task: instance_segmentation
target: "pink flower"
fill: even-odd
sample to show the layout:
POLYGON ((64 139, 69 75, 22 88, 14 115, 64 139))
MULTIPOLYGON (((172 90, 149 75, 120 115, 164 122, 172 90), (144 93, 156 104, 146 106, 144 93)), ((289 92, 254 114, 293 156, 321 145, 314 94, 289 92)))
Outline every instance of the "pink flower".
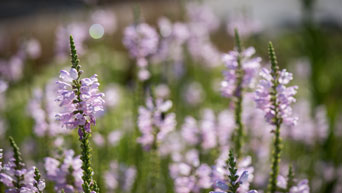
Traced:
POLYGON ((298 118, 292 115, 292 109, 290 105, 297 100, 293 97, 297 92, 298 86, 293 86, 287 87, 287 85, 292 79, 292 73, 287 72, 285 69, 279 71, 279 75, 275 76, 273 72, 273 75, 267 68, 263 68, 260 73, 261 79, 255 93, 255 100, 257 107, 265 112, 265 118, 267 122, 271 124, 275 124, 276 119, 282 120, 286 125, 293 126, 297 123, 298 118), (274 86, 276 87, 276 93, 275 100, 276 106, 271 102, 273 89, 274 86), (278 113, 278 117, 276 117, 276 110, 278 113), (274 85, 275 81, 277 85, 274 85))

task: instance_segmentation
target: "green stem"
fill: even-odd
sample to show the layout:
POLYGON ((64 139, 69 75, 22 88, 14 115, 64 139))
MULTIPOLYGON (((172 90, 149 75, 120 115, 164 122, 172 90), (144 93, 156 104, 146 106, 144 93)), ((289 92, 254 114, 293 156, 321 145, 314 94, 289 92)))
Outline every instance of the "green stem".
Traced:
POLYGON ((150 188, 151 192, 158 192, 158 188, 157 185, 159 181, 160 175, 160 160, 158 155, 158 151, 156 149, 152 149, 151 151, 150 164, 150 171, 148 172, 152 172, 150 174, 150 185, 149 190, 150 188))
POLYGON ((271 42, 269 42, 268 50, 271 63, 271 70, 272 68, 271 74, 273 78, 272 83, 273 84, 271 93, 271 102, 273 107, 272 109, 274 112, 274 123, 276 127, 274 131, 273 149, 272 156, 272 163, 269 183, 268 188, 268 192, 273 193, 275 193, 277 189, 277 178, 279 171, 279 166, 281 150, 281 144, 280 129, 282 121, 281 117, 279 115, 279 104, 277 98, 277 88, 279 84, 279 67, 277 61, 277 60, 273 46, 271 42))
MULTIPOLYGON (((79 139, 81 143, 80 148, 81 146, 81 155, 83 175, 82 177, 83 181, 82 187, 85 193, 89 193, 92 191, 99 192, 99 189, 95 180, 93 180, 93 170, 91 167, 91 149, 89 141, 91 135, 90 131, 86 131, 85 126, 86 125, 83 125, 78 128, 81 133, 79 139)), ((76 48, 72 36, 70 36, 71 59, 72 67, 73 68, 77 70, 78 74, 77 80, 73 80, 73 86, 74 92, 77 97, 73 102, 79 105, 82 102, 80 89, 81 87, 80 77, 82 73, 81 68, 77 54, 76 48)), ((78 111, 73 113, 79 113, 85 116, 84 112, 82 111, 78 111)), ((90 123, 85 123, 88 124, 90 123)))
POLYGON ((274 131, 275 137, 273 142, 273 146, 272 163, 270 176, 269 185, 268 189, 270 193, 275 193, 277 189, 277 178, 279 171, 279 166, 281 149, 281 145, 280 130, 280 125, 277 125, 276 128, 275 133, 274 131))
POLYGON ((235 42, 238 53, 237 61, 238 65, 236 70, 237 78, 236 86, 234 96, 236 97, 235 102, 235 121, 236 127, 234 139, 235 149, 236 155, 238 159, 241 155, 241 151, 243 140, 244 130, 243 132, 242 113, 243 93, 242 95, 243 89, 242 84, 243 82, 244 72, 242 67, 241 56, 242 49, 240 40, 239 35, 237 29, 235 29, 235 42))
POLYGON ((92 183, 92 177, 91 158, 91 150, 89 142, 90 133, 86 132, 84 128, 85 127, 80 127, 81 130, 83 134, 83 136, 84 137, 80 138, 81 146, 81 154, 82 166, 83 174, 82 178, 84 183, 82 186, 85 193, 90 193, 91 191, 90 187, 92 183))

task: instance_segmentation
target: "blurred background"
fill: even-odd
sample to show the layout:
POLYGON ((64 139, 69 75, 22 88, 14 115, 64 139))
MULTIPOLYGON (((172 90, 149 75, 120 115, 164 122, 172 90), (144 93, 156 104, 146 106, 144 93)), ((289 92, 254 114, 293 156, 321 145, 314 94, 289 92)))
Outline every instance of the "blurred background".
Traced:
MULTIPOLYGON (((157 66, 152 70, 154 74, 152 82, 168 86, 176 114, 179 128, 188 114, 199 118, 202 108, 211 108, 216 112, 228 108, 228 103, 217 90, 222 76, 221 72, 224 67, 218 57, 233 49, 233 28, 238 28, 245 47, 254 46, 257 54, 263 58, 263 64, 267 66, 267 42, 272 41, 275 46, 280 66, 294 73, 294 83, 300 86, 297 103, 305 104, 309 120, 316 115, 317 109, 325 109, 322 116, 309 123, 318 127, 319 136, 313 140, 307 136, 289 138, 285 141, 283 157, 285 162, 293 162, 299 176, 307 177, 310 181, 312 192, 342 192, 342 71, 342 0, 273 0, 213 0, 209 1, 163 0, 130 1, 108 0, 57 0, 53 1, 35 0, 1 0, 0 5, 0 117, 0 147, 8 147, 7 136, 13 136, 23 149, 24 156, 29 163, 41 163, 43 158, 51 154, 51 150, 42 147, 57 138, 38 134, 33 129, 36 123, 34 113, 29 104, 41 92, 45 92, 48 84, 58 76, 58 72, 69 65, 68 35, 73 34, 81 62, 87 74, 98 73, 101 86, 101 90, 107 93, 109 103, 107 111, 99 120, 95 134, 94 160, 96 175, 105 190, 106 184, 101 177, 112 160, 129 165, 134 165, 136 161, 134 139, 138 134, 134 129, 135 125, 133 92, 134 88, 132 69, 134 62, 122 42, 124 28, 136 22, 145 22, 156 28, 162 37, 161 17, 172 23, 180 22, 186 24, 192 22, 190 3, 196 3, 204 6, 211 11, 209 15, 203 14, 210 32, 205 42, 206 49, 192 53, 191 46, 199 47, 203 45, 191 45, 185 42, 180 75, 163 78, 163 71, 157 58, 153 63, 157 66), (105 138, 110 134, 114 135, 114 141, 105 138)), ((166 192, 173 192, 173 185, 167 172, 167 164, 171 158, 166 158, 162 161, 165 176, 166 192)), ((65 139, 67 146, 79 152, 77 143, 67 142, 69 138, 76 139, 76 135, 72 134, 65 139)), ((313 130, 297 127, 295 132, 301 132, 308 136, 313 130)), ((139 184, 134 184, 132 192, 139 192, 139 184)), ((256 183, 255 187, 263 187, 263 184, 256 183)), ((296 111, 300 112, 301 107, 297 107, 296 111)))

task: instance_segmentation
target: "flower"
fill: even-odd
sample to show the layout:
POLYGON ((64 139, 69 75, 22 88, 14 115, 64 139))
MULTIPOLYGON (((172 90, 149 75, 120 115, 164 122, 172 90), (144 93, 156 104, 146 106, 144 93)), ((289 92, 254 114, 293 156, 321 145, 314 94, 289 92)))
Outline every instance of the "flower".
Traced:
MULTIPOLYGON (((43 191, 45 188, 45 184, 44 180, 40 179, 38 183, 35 179, 35 167, 29 168, 31 169, 26 169, 25 164, 21 162, 19 162, 20 168, 17 167, 15 158, 13 156, 4 166, 2 169, 0 166, 0 182, 4 184, 7 187, 6 192, 21 193, 33 193, 38 192, 37 188, 38 186, 39 191, 43 191), (37 184, 37 187, 34 185, 37 184)), ((2 155, 1 151, 0 154, 0 160, 2 156, 2 155)), ((0 161, 0 165, 2 165, 1 163, 0 161)))
POLYGON ((129 192, 131 189, 135 179, 136 175, 136 169, 133 167, 129 167, 123 164, 118 164, 118 163, 114 161, 110 163, 110 168, 109 170, 105 172, 104 177, 107 189, 107 190, 111 192, 117 189, 123 190, 125 192, 129 192))
POLYGON ((3 158, 3 149, 0 149, 0 172, 2 169, 2 161, 1 161, 3 158))
MULTIPOLYGON (((99 92, 98 88, 100 84, 98 82, 97 76, 96 74, 89 78, 84 78, 80 80, 79 93, 77 89, 77 85, 75 85, 75 81, 79 79, 80 73, 74 68, 72 68, 68 71, 62 70, 60 73, 60 80, 56 82, 58 86, 57 94, 58 92, 57 100, 62 108, 62 112, 56 115, 57 120, 61 121, 62 125, 69 129, 73 129, 79 127, 84 127, 86 132, 90 132, 90 126, 91 124, 95 125, 96 121, 96 115, 104 110, 104 99, 103 101, 104 94, 99 92)), ((82 133, 79 135, 82 136, 82 133)))
POLYGON ((115 14, 110 10, 106 10, 100 9, 95 11, 91 14, 91 18, 92 22, 96 24, 100 24, 104 29, 104 31, 105 33, 110 35, 114 33, 117 27, 117 23, 115 14))
POLYGON ((168 100, 166 101, 158 97, 155 101, 149 96, 146 101, 146 107, 139 107, 138 127, 142 134, 142 136, 137 139, 138 143, 142 144, 142 145, 147 151, 154 145, 161 142, 166 136, 170 132, 174 129, 176 125, 175 114, 173 113, 166 113, 172 108, 172 102, 168 100))
MULTIPOLYGON (((228 187, 228 182, 225 178, 225 176, 230 175, 230 171, 228 170, 227 163, 228 156, 227 149, 223 149, 221 154, 217 160, 216 159, 216 164, 213 166, 212 181, 214 183, 214 187, 221 191, 227 191, 227 189, 224 187, 228 187)), ((251 166, 252 161, 250 156, 249 156, 240 160, 237 164, 237 169, 236 173, 239 177, 234 183, 238 183, 240 184, 238 190, 238 192, 249 192, 249 188, 250 184, 253 180, 254 176, 254 168, 255 167, 251 166)))
POLYGON ((227 69, 223 73, 224 79, 221 83, 221 91, 223 96, 228 97, 236 96, 237 98, 241 94, 241 90, 238 90, 237 85, 238 73, 238 57, 240 58, 242 71, 242 86, 241 84, 242 89, 251 88, 254 82, 256 74, 258 70, 260 65, 261 59, 260 57, 252 57, 255 52, 255 48, 251 47, 242 51, 240 57, 238 51, 235 50, 228 53, 229 54, 224 54, 222 59, 227 69))
POLYGON ((138 23, 140 24, 128 26, 124 31, 123 43, 125 47, 129 50, 130 54, 136 61, 139 68, 138 77, 141 80, 146 80, 149 78, 150 74, 146 68, 147 68, 148 63, 146 59, 149 56, 157 52, 159 38, 157 33, 155 29, 145 23, 138 23))
MULTIPOLYGON (((302 180, 301 180, 296 184, 291 187, 289 193, 309 193, 310 191, 309 185, 308 184, 308 180, 306 179, 302 180)), ((287 179, 281 175, 279 175, 277 185, 279 188, 286 189, 287 185, 287 179)))
POLYGON ((275 125, 277 119, 289 126, 294 126, 297 122, 298 118, 292 115, 292 109, 289 105, 297 100, 293 97, 297 92, 298 86, 293 86, 287 87, 287 85, 293 78, 291 73, 287 72, 284 68, 282 71, 274 72, 274 70, 271 71, 265 68, 263 68, 260 73, 261 79, 257 87, 255 94, 255 100, 257 107, 265 112, 265 118, 268 123, 275 125), (271 95, 275 93, 275 104, 271 101, 273 96, 271 95))
POLYGON ((169 167, 171 177, 175 180, 175 191, 178 193, 186 193, 195 192, 197 193, 201 191, 201 189, 206 189, 210 187, 212 183, 211 182, 211 178, 210 176, 212 171, 210 166, 204 163, 201 164, 199 160, 199 154, 197 150, 192 149, 185 153, 185 157, 183 157, 183 160, 175 160, 169 167))
POLYGON ((76 191, 82 191, 82 186, 83 182, 82 178, 83 174, 82 168, 81 170, 82 162, 79 156, 74 156, 74 150, 65 150, 62 155, 58 156, 58 158, 46 157, 44 163, 47 178, 55 183, 55 191, 61 192, 63 188, 66 193, 72 193, 76 191))
POLYGON ((185 142, 189 145, 200 145, 203 150, 209 150, 216 147, 218 144, 220 148, 228 145, 230 135, 234 129, 234 122, 233 118, 234 118, 232 113, 228 111, 221 111, 216 117, 214 111, 210 109, 204 109, 202 112, 201 120, 199 121, 190 116, 186 117, 181 129, 181 134, 185 142))
POLYGON ((28 105, 28 114, 32 117, 35 122, 34 128, 34 132, 38 137, 47 136, 55 136, 60 134, 68 132, 61 126, 60 122, 56 122, 55 115, 60 109, 59 105, 55 102, 55 94, 57 90, 57 86, 53 78, 46 86, 44 92, 42 89, 36 88, 33 92, 33 97, 28 105))

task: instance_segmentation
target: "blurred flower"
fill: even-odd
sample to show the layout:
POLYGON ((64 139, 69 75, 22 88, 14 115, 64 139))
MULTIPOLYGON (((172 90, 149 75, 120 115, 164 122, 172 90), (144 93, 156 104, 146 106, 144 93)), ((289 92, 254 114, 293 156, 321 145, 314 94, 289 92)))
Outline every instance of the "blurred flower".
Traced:
POLYGON ((170 90, 168 86, 165 84, 160 84, 156 86, 154 90, 155 93, 154 93, 157 98, 164 98, 162 99, 168 98, 170 94, 170 90))
POLYGON ((260 23, 253 19, 248 17, 241 14, 242 15, 237 15, 230 18, 227 23, 226 25, 226 29, 228 33, 232 36, 234 36, 234 30, 237 29, 242 37, 248 37, 255 34, 260 32, 262 29, 262 27, 260 23))
POLYGON ((313 145, 317 142, 322 142, 328 137, 329 131, 329 126, 327 118, 327 114, 325 108, 322 106, 318 107, 312 111, 311 110, 309 102, 304 100, 300 100, 293 108, 297 115, 301 117, 301 121, 294 127, 289 127, 282 133, 287 137, 299 141, 303 142, 309 145, 313 145))
POLYGON ((157 52, 159 38, 157 33, 155 29, 145 23, 140 23, 136 25, 131 25, 125 28, 124 34, 123 41, 124 46, 129 50, 130 54, 136 61, 138 68, 139 66, 138 78, 143 81, 148 79, 150 77, 150 73, 148 72, 147 67, 148 63, 146 58, 157 52))
POLYGON ((208 150, 217 147, 223 147, 227 146, 230 140, 229 139, 231 134, 234 129, 234 125, 230 123, 234 123, 234 118, 231 112, 225 111, 220 112, 217 118, 214 113, 211 109, 204 109, 202 112, 202 116, 200 121, 198 122, 192 117, 189 116, 185 118, 185 122, 182 126, 181 132, 182 136, 187 144, 195 146, 199 145, 204 150, 208 150))
POLYGON ((200 26, 204 29, 208 30, 208 32, 211 32, 217 30, 220 24, 219 21, 220 21, 214 14, 207 5, 193 2, 186 4, 187 16, 188 18, 191 23, 195 23, 196 25, 200 26))
POLYGON ((14 82, 19 80, 22 76, 24 65, 24 61, 26 58, 26 57, 22 50, 19 50, 16 54, 11 57, 10 57, 8 61, 4 60, 0 60, 0 73, 1 77, 5 79, 7 81, 12 81, 14 82))
POLYGON ((184 96, 183 96, 187 104, 190 104, 191 106, 195 106, 202 102, 203 101, 205 97, 205 93, 201 84, 197 82, 193 82, 187 85, 186 86, 184 93, 184 96))
POLYGON ((99 147, 103 147, 105 144, 105 140, 103 136, 99 133, 94 133, 93 136, 93 138, 92 138, 95 144, 99 147))
POLYGON ((178 193, 188 193, 192 192, 199 193, 203 189, 208 189, 211 185, 211 167, 206 164, 201 164, 199 160, 198 150, 189 150, 181 160, 174 160, 174 163, 169 165, 170 174, 174 181, 175 191, 178 193))
POLYGON ((117 189, 118 189, 124 192, 130 192, 130 191, 135 180, 136 174, 136 169, 133 167, 129 167, 123 164, 119 164, 116 162, 112 162, 111 161, 109 170, 105 172, 104 177, 107 189, 107 192, 112 192, 117 189))
POLYGON ((168 70, 164 73, 173 73, 174 77, 178 77, 182 76, 184 65, 183 67, 184 51, 184 45, 189 37, 189 30, 186 24, 178 22, 172 24, 171 21, 165 17, 163 17, 158 20, 158 24, 161 37, 158 50, 153 56, 152 60, 156 63, 165 63, 165 69, 170 62, 172 70, 168 70))
POLYGON ((77 191, 82 192, 82 186, 83 182, 82 178, 83 172, 81 168, 82 162, 79 156, 74 157, 74 150, 65 150, 62 155, 57 158, 46 157, 44 162, 46 173, 47 178, 55 183, 55 191, 60 193, 63 189, 65 193, 73 193, 77 191))
POLYGON ((116 146, 119 141, 121 140, 122 136, 122 132, 118 130, 114 131, 113 131, 109 133, 108 137, 108 141, 110 145, 115 146, 116 146))
POLYGON ((119 103, 121 99, 120 93, 120 89, 118 85, 112 84, 108 86, 107 86, 105 90, 105 101, 106 101, 105 105, 108 107, 112 108, 116 107, 119 103))
POLYGON ((60 108, 55 100, 55 94, 57 91, 57 86, 55 83, 55 79, 51 79, 47 84, 44 91, 38 88, 34 89, 33 93, 33 97, 28 105, 28 114, 33 118, 35 122, 34 128, 34 132, 38 137, 47 136, 55 136, 59 134, 67 133, 68 131, 64 129, 60 123, 55 120, 55 116, 57 112, 59 112, 60 108))
MULTIPOLYGON (((308 185, 308 180, 304 179, 306 180, 300 180, 298 183, 291 187, 289 193, 308 193, 310 192, 309 183, 308 185)), ((277 186, 281 188, 286 189, 287 185, 287 179, 284 177, 280 175, 278 177, 277 186)))
POLYGON ((55 53, 56 56, 58 60, 66 60, 69 55, 70 49, 68 45, 70 35, 72 35, 75 39, 75 44, 77 48, 77 51, 79 55, 83 55, 85 53, 86 47, 84 44, 87 39, 89 38, 87 24, 79 22, 75 22, 69 24, 65 26, 58 26, 56 30, 55 53))
POLYGON ((173 113, 166 113, 172 108, 172 102, 168 100, 166 101, 160 98, 153 100, 152 97, 147 97, 146 102, 146 107, 139 107, 139 111, 138 124, 139 129, 142 134, 142 136, 137 139, 138 143, 139 143, 143 146, 145 150, 149 150, 150 148, 154 146, 156 147, 167 135, 170 132, 174 129, 176 125, 175 114, 173 113))
POLYGON ((28 57, 32 59, 36 59, 40 57, 41 55, 41 47, 40 42, 36 39, 32 38, 28 40, 24 43, 25 50, 28 57))
POLYGON ((265 68, 263 68, 260 73, 261 79, 255 93, 255 102, 257 103, 257 107, 265 112, 265 118, 267 122, 271 124, 275 124, 275 119, 281 120, 283 122, 287 125, 292 126, 296 125, 298 118, 292 115, 292 109, 289 105, 297 100, 293 97, 297 92, 298 86, 285 87, 293 79, 292 74, 288 72, 284 69, 281 71, 274 78, 274 74, 279 72, 272 72, 265 68), (278 104, 276 108, 271 101, 272 98, 271 93, 274 86, 276 90, 275 103, 278 104), (276 111, 280 111, 277 113, 278 117, 275 117, 276 111), (276 82, 276 85, 273 83, 276 82))
MULTIPOLYGON (((236 51, 231 51, 227 54, 224 54, 222 59, 227 69, 223 73, 224 79, 221 83, 221 91, 223 96, 227 97, 238 96, 241 94, 241 90, 237 90, 236 85, 237 87, 237 79, 238 61, 239 53, 236 51)), ((254 83, 256 77, 255 77, 258 71, 260 65, 261 59, 260 57, 251 57, 255 54, 255 50, 252 46, 250 48, 243 50, 240 56, 241 65, 243 72, 242 71, 243 76, 242 81, 242 89, 246 89, 251 88, 254 83)))
POLYGON ((115 31, 117 27, 117 24, 116 17, 113 11, 109 10, 105 10, 99 9, 101 10, 97 10, 92 13, 91 18, 92 22, 96 24, 100 24, 104 28, 104 32, 107 34, 112 35, 115 31))

